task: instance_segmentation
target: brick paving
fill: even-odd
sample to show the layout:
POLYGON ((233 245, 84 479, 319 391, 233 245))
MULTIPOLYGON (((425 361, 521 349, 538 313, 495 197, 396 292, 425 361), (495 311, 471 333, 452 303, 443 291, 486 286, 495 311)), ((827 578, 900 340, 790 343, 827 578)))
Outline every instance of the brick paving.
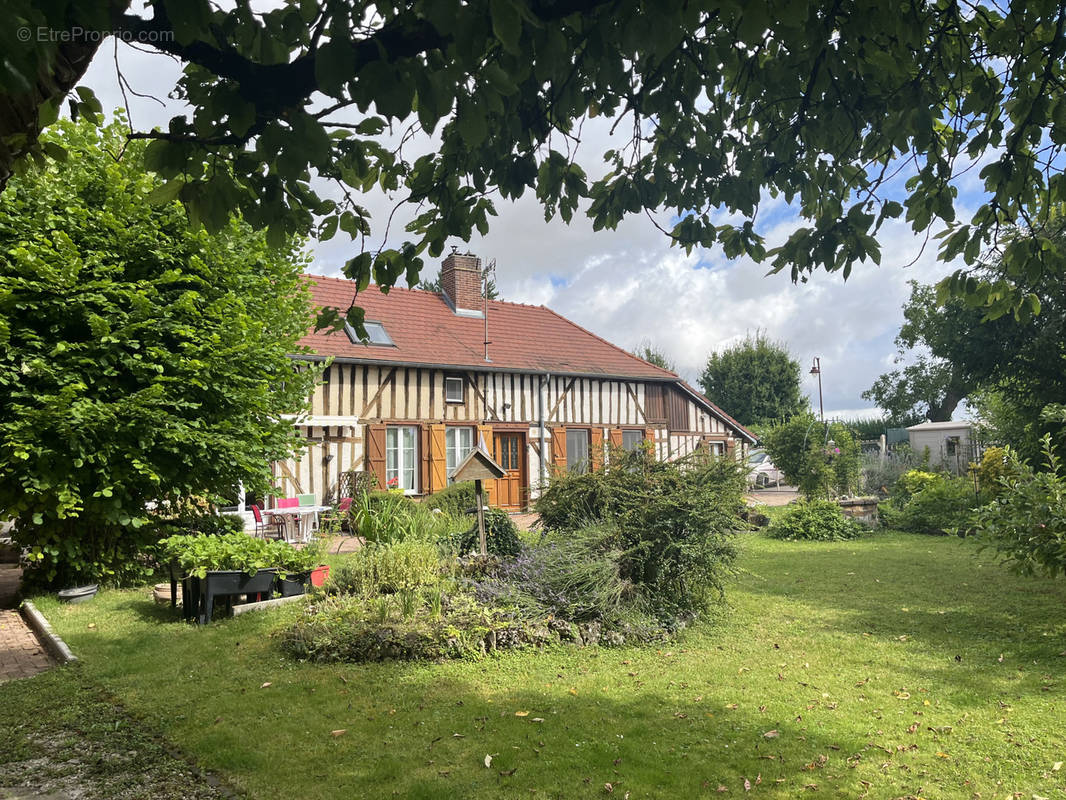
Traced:
POLYGON ((0 682, 35 675, 51 667, 52 660, 21 616, 14 608, 17 597, 21 571, 17 565, 0 563, 0 682))
POLYGON ((18 678, 30 677, 51 667, 52 661, 31 630, 27 626, 19 613, 13 610, 0 610, 0 682, 18 678))

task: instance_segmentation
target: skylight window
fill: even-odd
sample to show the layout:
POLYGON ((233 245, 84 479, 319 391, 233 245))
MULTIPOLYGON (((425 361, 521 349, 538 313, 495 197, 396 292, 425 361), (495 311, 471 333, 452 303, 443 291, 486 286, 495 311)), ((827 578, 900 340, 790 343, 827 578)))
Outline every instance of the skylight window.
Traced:
POLYGON ((365 341, 361 339, 355 329, 348 323, 345 324, 345 331, 350 340, 353 344, 365 344, 379 346, 395 346, 393 341, 385 329, 383 323, 374 321, 364 321, 364 327, 369 338, 365 341))

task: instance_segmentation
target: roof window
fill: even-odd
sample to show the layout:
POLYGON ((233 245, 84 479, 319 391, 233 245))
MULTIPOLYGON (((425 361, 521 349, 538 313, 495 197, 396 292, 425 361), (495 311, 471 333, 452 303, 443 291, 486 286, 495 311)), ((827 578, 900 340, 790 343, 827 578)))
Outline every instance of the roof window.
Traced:
POLYGON ((376 321, 364 321, 364 327, 368 337, 367 342, 361 339, 356 331, 350 324, 346 323, 344 329, 350 340, 354 344, 363 344, 379 346, 395 346, 395 344, 385 329, 383 323, 376 321))

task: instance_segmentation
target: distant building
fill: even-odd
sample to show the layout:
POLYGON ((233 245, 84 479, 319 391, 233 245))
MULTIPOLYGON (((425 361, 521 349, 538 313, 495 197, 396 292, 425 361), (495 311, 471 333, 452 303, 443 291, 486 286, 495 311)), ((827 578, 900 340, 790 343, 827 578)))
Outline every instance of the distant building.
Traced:
POLYGON ((919 457, 928 449, 930 466, 946 469, 956 474, 965 474, 970 462, 979 460, 980 452, 972 424, 968 422, 926 422, 906 428, 911 448, 919 457))

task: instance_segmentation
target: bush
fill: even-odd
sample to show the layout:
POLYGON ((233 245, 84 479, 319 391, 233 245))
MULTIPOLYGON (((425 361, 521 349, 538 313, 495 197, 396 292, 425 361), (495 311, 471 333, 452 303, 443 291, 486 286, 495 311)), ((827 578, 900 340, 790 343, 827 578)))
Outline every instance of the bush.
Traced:
POLYGON ((1050 437, 1045 436, 1043 442, 1047 471, 1039 474, 1010 454, 1008 467, 1015 477, 1004 477, 1006 490, 993 502, 976 510, 974 526, 985 546, 993 548, 1025 574, 1045 573, 1052 576, 1066 571, 1066 479, 1059 460, 1051 447, 1050 437))
POLYGON ((365 546, 331 568, 330 587, 335 592, 365 596, 397 593, 439 583, 441 566, 438 550, 432 543, 414 540, 365 546))
POLYGON ((608 624, 619 621, 636 598, 633 585, 621 576, 619 563, 623 554, 617 549, 618 533, 614 526, 603 525, 575 531, 523 550, 517 557, 503 562, 492 579, 476 584, 478 599, 485 603, 519 609, 523 616, 537 618, 552 616, 575 622, 600 621, 608 624))
MULTIPOLYGON (((488 508, 485 512, 486 544, 488 553, 500 556, 514 556, 521 550, 521 543, 515 523, 506 512, 498 508, 488 508)), ((476 518, 473 527, 465 531, 459 539, 458 552, 463 555, 480 551, 480 536, 476 518)))
MULTIPOLYGON (((477 657, 498 649, 510 649, 550 643, 565 638, 546 621, 531 623, 516 620, 502 611, 481 605, 470 594, 434 592, 407 596, 405 604, 387 596, 370 603, 354 598, 331 598, 309 607, 305 615, 281 634, 282 649, 295 658, 320 662, 361 662, 400 659, 408 660, 477 657)), ((567 635, 580 636, 580 632, 566 628, 567 635)))
POLYGON ((867 495, 887 496, 902 474, 918 466, 920 461, 909 447, 901 447, 889 452, 883 459, 879 454, 863 454, 861 461, 860 493, 867 495))
POLYGON ((838 423, 826 424, 819 422, 810 413, 796 417, 769 430, 763 437, 762 441, 775 466, 782 471, 787 482, 798 487, 809 500, 833 494, 844 495, 858 490, 860 475, 861 447, 844 425, 838 423))
POLYGON ((839 506, 835 502, 826 500, 809 500, 796 503, 789 506, 783 514, 772 520, 766 531, 767 536, 778 539, 830 541, 852 539, 861 535, 867 531, 860 523, 846 517, 839 506))
POLYGON ((642 449, 616 457, 603 469, 583 475, 556 476, 535 506, 549 530, 574 531, 592 522, 610 522, 617 528, 617 547, 622 553, 619 562, 621 577, 634 585, 659 616, 674 617, 707 608, 713 589, 721 593, 723 575, 735 556, 733 532, 746 526, 740 519, 746 482, 744 467, 729 458, 717 458, 701 453, 670 463, 658 462, 642 449), (574 500, 576 507, 566 510, 567 500, 574 500))
POLYGON ((413 521, 418 505, 400 492, 364 492, 355 497, 349 511, 349 526, 351 531, 364 539, 366 543, 386 544, 404 540, 414 535, 417 531, 413 521))
POLYGON ((1011 480, 1020 476, 1016 458, 1012 458, 1012 454, 1008 448, 996 447, 989 447, 984 452, 977 468, 977 473, 980 491, 985 498, 992 499, 998 497, 1011 480))
POLYGON ((959 529, 967 529, 970 523, 971 509, 976 505, 971 483, 966 478, 951 478, 939 473, 932 473, 919 470, 910 470, 898 479, 888 500, 879 504, 879 515, 883 526, 914 533, 943 534, 959 529))
POLYGON ((452 484, 424 499, 421 504, 428 509, 437 509, 454 517, 462 517, 469 509, 476 508, 475 486, 473 480, 452 484))

